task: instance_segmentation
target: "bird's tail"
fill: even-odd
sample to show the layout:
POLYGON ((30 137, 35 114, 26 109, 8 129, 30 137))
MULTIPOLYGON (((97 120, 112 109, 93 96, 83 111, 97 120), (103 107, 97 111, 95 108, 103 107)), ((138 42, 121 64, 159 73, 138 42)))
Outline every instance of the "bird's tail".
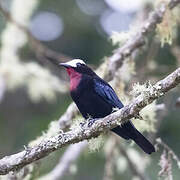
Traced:
POLYGON ((137 145, 141 147, 141 148, 145 153, 150 154, 153 152, 155 152, 155 148, 154 147, 141 133, 137 130, 136 131, 137 136, 130 138, 134 140, 137 145))
POLYGON ((123 138, 129 140, 127 139, 131 139, 134 140, 137 145, 141 147, 141 148, 145 153, 150 154, 153 152, 155 152, 155 149, 153 145, 138 131, 130 121, 126 123, 121 126, 118 126, 112 129, 112 131, 123 138))

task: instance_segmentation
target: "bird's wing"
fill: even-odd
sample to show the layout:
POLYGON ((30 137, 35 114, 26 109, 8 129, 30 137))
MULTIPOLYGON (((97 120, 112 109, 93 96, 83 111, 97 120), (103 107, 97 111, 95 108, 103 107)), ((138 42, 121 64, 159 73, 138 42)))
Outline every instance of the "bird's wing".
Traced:
POLYGON ((117 96, 115 92, 109 84, 104 81, 100 79, 94 79, 94 88, 96 93, 104 99, 104 101, 105 101, 112 105, 112 107, 118 107, 119 109, 123 107, 123 104, 122 103, 117 96))
MULTIPOLYGON (((154 146, 137 130, 134 126, 131 121, 129 121, 119 126, 118 126, 112 129, 111 130, 118 135, 124 138, 125 139, 131 139, 135 141, 143 150, 145 152, 149 154, 150 154, 153 152, 155 152, 154 146)), ((110 85, 108 84, 104 81, 100 79, 95 79, 94 82, 94 88, 96 93, 101 97, 108 103, 112 105, 112 107, 118 107, 119 109, 123 107, 123 105, 110 85)))

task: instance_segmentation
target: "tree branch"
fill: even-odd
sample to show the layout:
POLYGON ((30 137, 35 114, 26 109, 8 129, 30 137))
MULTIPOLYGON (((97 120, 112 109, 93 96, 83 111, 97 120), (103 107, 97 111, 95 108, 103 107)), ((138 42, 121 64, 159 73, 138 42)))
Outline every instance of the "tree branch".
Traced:
POLYGON ((179 170, 180 168, 180 159, 179 158, 175 153, 168 145, 163 142, 161 138, 157 138, 156 141, 157 145, 161 145, 164 149, 168 151, 168 153, 172 155, 172 157, 177 163, 179 170))
POLYGON ((127 41, 123 46, 116 50, 116 52, 110 57, 109 58, 108 72, 106 76, 105 75, 105 79, 109 81, 112 80, 112 79, 117 71, 118 68, 121 67, 122 64, 126 57, 127 57, 131 56, 134 51, 145 45, 145 39, 150 32, 153 32, 156 28, 157 23, 158 25, 162 21, 164 14, 168 8, 172 9, 180 3, 180 0, 170 0, 168 5, 168 7, 166 3, 162 3, 160 6, 155 9, 155 11, 150 14, 149 17, 138 32, 127 41))
POLYGON ((83 128, 79 127, 73 130, 69 131, 65 133, 61 133, 55 136, 50 138, 43 141, 38 145, 31 148, 28 148, 16 154, 4 157, 0 161, 0 175, 4 175, 11 171, 19 170, 26 165, 38 160, 46 156, 52 152, 65 146, 66 145, 76 143, 93 137, 97 137, 100 133, 106 130, 112 129, 118 125, 123 123, 134 117, 136 117, 140 110, 149 104, 163 95, 171 89, 177 86, 180 82, 180 68, 179 68, 162 80, 158 82, 153 86, 148 89, 145 94, 141 94, 128 105, 117 111, 107 116, 96 121, 91 127, 85 126, 83 128))
POLYGON ((105 147, 107 146, 107 148, 105 148, 105 156, 106 160, 104 169, 104 173, 103 180, 113 180, 114 171, 115 167, 115 149, 116 151, 115 146, 117 145, 117 141, 116 138, 113 137, 113 139, 111 136, 107 143, 105 147), (110 147, 109 145, 110 142, 110 147))

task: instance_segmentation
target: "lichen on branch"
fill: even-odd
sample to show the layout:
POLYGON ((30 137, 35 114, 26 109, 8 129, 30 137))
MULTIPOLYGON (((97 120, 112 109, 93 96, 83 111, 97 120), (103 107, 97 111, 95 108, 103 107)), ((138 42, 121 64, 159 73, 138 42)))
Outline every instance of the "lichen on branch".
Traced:
POLYGON ((65 146, 66 145, 76 143, 94 137, 96 137, 105 130, 111 129, 115 127, 120 123, 123 123, 136 116, 142 108, 151 103, 156 99, 158 99, 161 95, 166 93, 166 92, 180 84, 180 68, 179 68, 162 80, 158 82, 154 85, 150 91, 150 95, 145 97, 140 95, 135 99, 128 105, 117 111, 109 115, 104 118, 97 120, 91 127, 85 126, 74 129, 65 133, 61 133, 57 135, 43 141, 34 147, 28 148, 16 154, 4 157, 0 161, 0 175, 4 175, 10 172, 10 171, 14 171, 18 170, 22 168, 26 165, 38 160, 46 156, 52 152, 65 146))

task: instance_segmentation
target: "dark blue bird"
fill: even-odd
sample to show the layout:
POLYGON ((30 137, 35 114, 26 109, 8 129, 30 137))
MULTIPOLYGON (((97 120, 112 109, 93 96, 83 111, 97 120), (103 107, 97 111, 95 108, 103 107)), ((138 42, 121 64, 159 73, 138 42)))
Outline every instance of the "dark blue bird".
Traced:
MULTIPOLYGON (((71 96, 73 100, 76 104, 83 117, 87 119, 90 117, 94 119, 98 118, 102 118, 112 113, 113 109, 116 108, 122 109, 123 105, 110 85, 102 79, 85 64, 83 60, 77 59, 72 60, 66 63, 61 63, 60 65, 65 67, 70 78, 70 88, 71 96)), ((140 146, 144 152, 150 154, 156 150, 153 145, 135 128, 131 121, 129 121, 121 126, 117 126, 117 127, 112 129, 113 132, 125 139, 130 139, 134 140, 136 144, 140 146)))

